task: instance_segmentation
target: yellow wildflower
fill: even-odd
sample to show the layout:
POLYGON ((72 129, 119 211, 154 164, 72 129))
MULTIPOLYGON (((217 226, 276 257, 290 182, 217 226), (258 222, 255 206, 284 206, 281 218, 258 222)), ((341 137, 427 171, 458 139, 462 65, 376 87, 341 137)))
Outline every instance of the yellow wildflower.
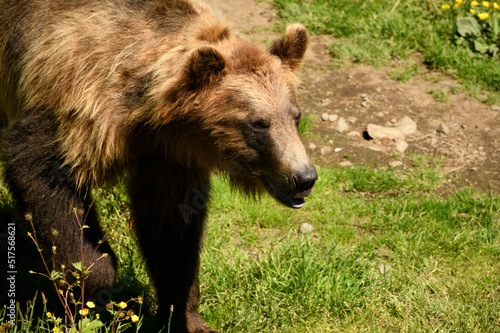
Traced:
POLYGON ((482 4, 484 7, 490 7, 490 3, 487 1, 483 1, 482 4))
POLYGON ((456 2, 458 3, 455 3, 454 7, 455 5, 455 8, 459 8, 460 4, 461 3, 456 2))
POLYGON ((449 4, 443 4, 442 7, 444 9, 450 9, 451 8, 449 4))
POLYGON ((122 301, 123 302, 120 302, 117 306, 122 309, 125 309, 127 307, 127 303, 126 303, 122 301))
POLYGON ((53 253, 56 254, 56 251, 57 247, 56 246, 52 246, 53 253))
POLYGON ((478 13, 478 15, 479 19, 483 20, 488 18, 489 16, 489 14, 487 13, 478 13))
POLYGON ((97 318, 95 319, 100 319, 100 314, 98 313, 96 313, 95 317, 97 318))
POLYGON ((54 327, 52 331, 57 333, 58 331, 59 333, 59 328, 58 327, 54 327))
POLYGON ((88 301, 86 304, 87 307, 92 309, 93 308, 95 307, 95 303, 91 301, 88 301))
POLYGON ((136 322, 139 320, 139 316, 138 316, 134 314, 134 315, 131 316, 131 321, 135 323, 136 322))
POLYGON ((471 4, 473 6, 479 6, 479 5, 478 1, 472 1, 471 4))
POLYGON ((85 309, 79 310, 79 314, 83 316, 87 316, 89 312, 89 309, 87 308, 83 308, 85 309))
POLYGON ((473 14, 475 13, 475 10, 474 9, 470 9, 470 13, 473 14))
POLYGON ((458 3, 462 3, 464 1, 462 0, 454 0, 458 3))
POLYGON ((500 6, 496 1, 495 3, 494 1, 493 6, 495 9, 499 9, 500 7, 500 6))

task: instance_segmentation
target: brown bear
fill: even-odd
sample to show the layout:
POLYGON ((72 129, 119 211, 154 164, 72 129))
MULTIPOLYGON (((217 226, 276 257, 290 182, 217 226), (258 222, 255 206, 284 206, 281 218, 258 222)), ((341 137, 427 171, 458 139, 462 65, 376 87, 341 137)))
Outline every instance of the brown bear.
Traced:
POLYGON ((93 262, 104 253, 110 254, 95 265, 86 283, 86 296, 112 285, 116 277, 115 256, 107 243, 97 245, 103 237, 96 214, 90 206, 91 189, 122 175, 127 177, 135 229, 141 250, 156 288, 159 326, 168 322, 170 305, 174 305, 171 332, 214 332, 203 323, 198 310, 199 289, 198 284, 199 255, 209 192, 209 180, 214 171, 226 174, 233 185, 250 195, 266 191, 288 207, 301 208, 318 176, 306 153, 298 129, 301 113, 296 99, 297 72, 307 47, 308 33, 302 25, 290 25, 284 36, 265 50, 244 40, 215 18, 206 6, 186 0, 1 0, 0 5, 0 114, 3 133, 3 156, 6 179, 21 214, 30 213, 42 246, 56 245, 59 253, 54 259, 57 265, 80 261, 80 232, 72 212, 74 208, 86 211, 89 228, 84 231, 84 264, 93 262), (59 237, 52 237, 53 230, 58 230, 59 237))

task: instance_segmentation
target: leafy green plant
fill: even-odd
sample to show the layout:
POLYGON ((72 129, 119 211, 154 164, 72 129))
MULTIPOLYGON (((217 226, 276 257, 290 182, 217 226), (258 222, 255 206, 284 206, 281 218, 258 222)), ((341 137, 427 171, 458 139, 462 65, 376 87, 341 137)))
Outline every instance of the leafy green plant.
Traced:
POLYGON ((492 56, 496 56, 499 50, 500 44, 500 6, 497 2, 483 1, 472 1, 456 0, 453 5, 447 2, 442 5, 443 10, 450 10, 452 15, 456 16, 456 27, 457 31, 456 42, 457 45, 465 45, 469 47, 473 50, 482 54, 489 54, 492 56))

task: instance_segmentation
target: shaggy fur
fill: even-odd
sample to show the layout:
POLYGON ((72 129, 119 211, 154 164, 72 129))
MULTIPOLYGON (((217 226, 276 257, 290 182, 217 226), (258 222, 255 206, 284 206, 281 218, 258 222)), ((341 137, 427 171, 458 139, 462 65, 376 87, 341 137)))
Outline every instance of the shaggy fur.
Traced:
MULTIPOLYGON (((318 176, 308 159, 297 128, 300 117, 295 95, 296 73, 306 50, 308 35, 302 26, 294 25, 266 51, 241 39, 223 23, 215 19, 205 5, 183 0, 0 0, 0 124, 5 128, 3 157, 6 167, 6 177, 21 213, 30 212, 44 247, 52 244, 52 230, 59 230, 59 235, 55 241, 60 253, 55 259, 59 264, 79 261, 79 231, 71 212, 74 208, 88 210, 90 189, 127 172, 135 230, 157 291, 159 324, 167 322, 170 304, 174 304, 175 310, 172 322, 174 332, 209 332, 197 312, 199 253, 209 193, 210 174, 215 170, 227 175, 233 185, 248 193, 257 193, 265 190, 289 207, 300 208, 318 176)), ((102 236, 95 213, 90 211, 84 238, 84 261, 90 263, 103 253, 111 254, 95 266, 87 284, 89 294, 112 285, 115 278, 115 257, 106 242, 95 249, 102 236)))

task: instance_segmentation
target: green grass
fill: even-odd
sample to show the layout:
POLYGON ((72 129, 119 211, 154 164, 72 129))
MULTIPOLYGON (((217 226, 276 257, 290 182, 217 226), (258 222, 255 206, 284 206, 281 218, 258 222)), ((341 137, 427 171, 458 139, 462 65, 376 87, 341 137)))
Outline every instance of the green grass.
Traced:
MULTIPOLYGON (((406 171, 365 167, 319 169, 319 180, 313 194, 302 210, 289 210, 265 195, 256 203, 232 191, 226 181, 214 179, 209 218, 202 255, 201 278, 202 299, 200 309, 209 325, 223 332, 500 332, 500 262, 500 196, 464 188, 451 195, 440 194, 440 188, 447 181, 439 169, 440 161, 414 155, 413 168, 406 171), (315 226, 311 234, 299 234, 299 226, 306 222, 315 226)), ((120 274, 127 282, 126 295, 145 294, 149 308, 154 311, 155 299, 128 224, 127 198, 120 184, 100 194, 99 209, 112 236, 110 240, 120 258, 120 274)), ((34 326, 44 312, 27 307, 34 326)), ((10 210, 11 202, 6 198, 2 208, 10 210)), ((125 300, 123 292, 115 301, 125 300)), ((49 310, 56 304, 48 303, 49 310)), ((29 331, 37 332, 33 325, 29 331)))
POLYGON ((211 217, 203 254, 202 278, 203 312, 208 321, 223 332, 399 332, 491 332, 500 331, 495 322, 500 316, 500 265, 495 258, 500 254, 499 220, 500 198, 466 189, 446 198, 435 192, 443 180, 434 169, 427 166, 408 174, 400 174, 395 171, 360 168, 335 170, 321 169, 318 186, 303 210, 292 212, 275 204, 270 198, 263 198, 261 203, 249 203, 244 198, 231 194, 228 186, 220 180, 215 182, 211 217), (302 222, 312 223, 316 230, 311 234, 301 235, 297 231, 302 222))
POLYGON ((498 55, 494 57, 472 52, 468 45, 457 45, 456 14, 452 11, 442 10, 440 1, 420 0, 399 1, 379 0, 375 1, 353 0, 341 0, 337 1, 327 0, 304 1, 294 0, 273 0, 281 19, 278 25, 282 29, 285 24, 292 22, 304 23, 313 34, 327 34, 337 37, 329 49, 333 57, 342 63, 348 61, 364 63, 378 67, 391 64, 394 59, 406 59, 407 69, 399 69, 391 75, 406 82, 411 76, 419 73, 415 68, 422 62, 413 60, 415 54, 420 54, 424 65, 431 69, 437 69, 460 80, 471 94, 489 103, 500 103, 500 66, 498 55))

